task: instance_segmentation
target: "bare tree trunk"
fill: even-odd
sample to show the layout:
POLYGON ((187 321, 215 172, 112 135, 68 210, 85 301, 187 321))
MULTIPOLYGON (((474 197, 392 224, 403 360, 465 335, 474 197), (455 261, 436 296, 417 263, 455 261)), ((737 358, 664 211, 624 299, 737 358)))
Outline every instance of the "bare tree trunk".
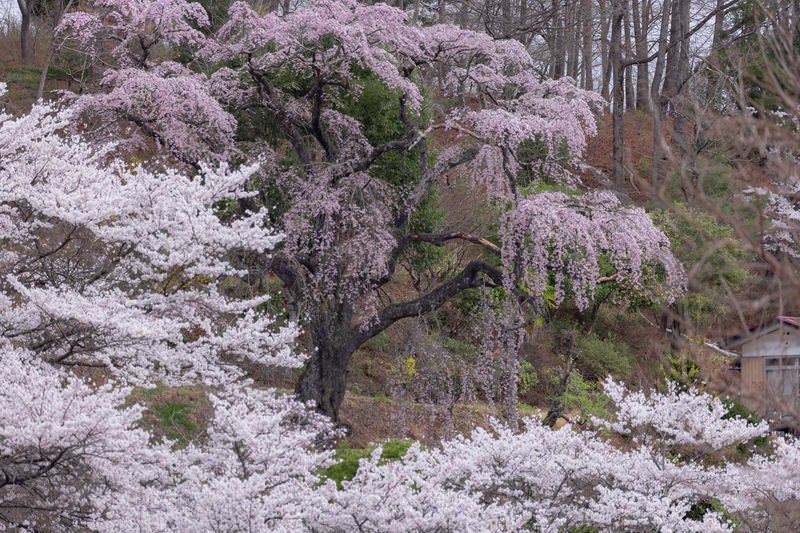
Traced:
POLYGON ((599 0, 600 4, 599 15, 600 13, 600 36, 601 58, 601 68, 602 72, 601 79, 601 95, 605 100, 609 100, 609 89, 611 74, 611 66, 608 35, 609 27, 608 4, 609 0, 599 0))
POLYGON ((51 43, 49 47, 47 55, 41 72, 37 89, 37 100, 41 100, 43 97, 47 75, 48 75, 50 65, 54 56, 56 49, 54 43, 51 43))
POLYGON ((690 71, 689 36, 690 0, 679 0, 680 8, 679 12, 681 33, 680 38, 680 54, 678 58, 677 78, 678 84, 672 107, 673 129, 673 141, 684 155, 689 149, 689 121, 687 115, 687 104, 681 94, 691 75, 690 71))
POLYGON ((350 324, 320 319, 309 324, 310 334, 316 345, 305 366, 296 387, 295 392, 301 400, 314 402, 319 411, 331 417, 334 422, 338 422, 338 412, 346 391, 348 369, 350 360, 357 347, 347 333, 350 329, 350 324))
POLYGON ((613 171, 615 187, 620 193, 626 193, 626 187, 623 160, 623 145, 624 141, 623 134, 624 87, 622 59, 622 25, 625 13, 625 0, 612 0, 611 41, 611 48, 610 61, 613 73, 613 95, 612 99, 613 109, 612 121, 613 125, 613 171))
POLYGON ((670 18, 670 41, 666 56, 666 63, 661 100, 661 113, 668 112, 673 119, 673 141, 678 147, 686 147, 686 126, 678 97, 689 75, 689 42, 688 33, 690 0, 673 0, 670 18))
POLYGON ((661 101, 661 82, 663 77, 667 42, 667 36, 669 21, 669 13, 671 9, 671 0, 664 0, 662 8, 662 17, 659 38, 658 51, 651 89, 651 102, 654 122, 653 133, 653 156, 652 161, 653 187, 651 193, 652 198, 660 197, 664 184, 662 173, 662 159, 664 155, 665 142, 662 129, 662 113, 663 105, 661 101))
POLYGON ((575 365, 575 352, 574 347, 576 335, 576 330, 567 329, 560 332, 556 338, 558 354, 564 357, 564 366, 561 370, 561 374, 558 386, 547 413, 541 423, 546 426, 554 427, 558 419, 563 416, 565 408, 563 401, 564 394, 567 392, 570 378, 575 365))
POLYGON ((552 3, 553 14, 551 18, 553 29, 552 59, 551 66, 550 77, 554 79, 562 78, 564 75, 566 50, 564 44, 564 33, 565 25, 559 0, 553 0, 552 3))
POLYGON ((712 53, 715 53, 719 48, 721 44, 721 39, 724 26, 724 19, 726 11, 722 9, 725 0, 717 0, 716 5, 716 10, 717 12, 715 16, 714 25, 712 47, 712 53))
MULTIPOLYGON (((631 12, 633 20, 634 44, 636 59, 640 61, 648 55, 647 28, 647 0, 643 3, 638 0, 632 0, 632 8, 631 12)), ((636 97, 636 109, 643 110, 648 110, 650 106, 649 89, 649 71, 647 63, 641 62, 637 64, 636 97)))
POLYGON ((47 77, 51 63, 58 49, 56 42, 55 28, 60 24, 64 14, 73 7, 75 0, 61 0, 50 3, 49 8, 51 10, 48 14, 48 24, 50 36, 50 42, 45 60, 40 76, 37 91, 37 100, 41 100, 43 96, 47 77))
POLYGON ((582 30, 582 35, 583 39, 582 44, 582 86, 588 90, 593 90, 593 23, 593 17, 592 0, 582 0, 581 9, 583 15, 582 30))
POLYGON ((512 13, 511 0, 501 0, 501 6, 502 28, 501 33, 504 38, 513 38, 513 18, 512 13))
POLYGON ((30 63, 31 57, 29 38, 30 34, 31 16, 30 7, 27 0, 17 0, 20 13, 20 52, 22 64, 26 65, 30 63))
MULTIPOLYGON (((631 23, 630 18, 630 2, 626 0, 626 5, 623 23, 624 27, 624 34, 625 44, 624 48, 625 54, 625 61, 626 65, 624 74, 625 78, 625 104, 626 110, 631 110, 635 109, 636 105, 633 78, 633 66, 629 61, 632 55, 632 51, 631 32, 630 27, 631 23)), ((636 0, 631 0, 634 4, 636 0)))
MULTIPOLYGON (((519 16, 518 23, 518 28, 524 28, 528 27, 528 19, 529 15, 528 0, 520 0, 519 16)), ((521 33, 518 38, 526 47, 529 46, 533 38, 533 34, 527 31, 521 33)))

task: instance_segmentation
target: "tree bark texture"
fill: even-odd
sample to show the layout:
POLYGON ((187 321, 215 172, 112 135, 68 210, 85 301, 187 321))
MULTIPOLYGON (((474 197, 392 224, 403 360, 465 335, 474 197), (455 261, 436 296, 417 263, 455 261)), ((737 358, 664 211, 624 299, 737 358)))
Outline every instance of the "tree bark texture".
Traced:
POLYGON ((622 59, 622 27, 625 11, 625 0, 612 0, 611 41, 611 47, 610 62, 613 74, 613 95, 612 100, 613 112, 612 116, 613 142, 613 172, 615 187, 620 193, 626 193, 626 187, 623 162, 623 141, 624 81, 622 59))
POLYGON ((594 20, 593 15, 593 4, 592 0, 582 0, 581 5, 581 9, 583 18, 582 25, 582 54, 583 56, 582 61, 581 80, 583 88, 593 91, 593 24, 594 20))
POLYGON ((30 38, 31 14, 30 7, 27 0, 17 0, 20 13, 20 52, 22 64, 25 65, 29 64, 31 59, 30 44, 30 38))
POLYGON ((343 401, 346 389, 348 369, 351 357, 356 348, 349 337, 350 324, 339 324, 335 321, 312 324, 310 328, 310 333, 315 345, 314 350, 307 363, 296 386, 296 393, 301 400, 313 402, 319 411, 331 417, 334 422, 338 422, 338 411, 343 401))
POLYGON ((652 165, 653 183, 651 197, 658 198, 663 190, 664 182, 662 174, 662 160, 665 151, 664 146, 665 142, 662 130, 662 110, 663 106, 662 99, 661 83, 663 78, 667 44, 667 34, 669 27, 669 21, 668 14, 671 9, 672 0, 664 0, 662 8, 662 14, 657 55, 650 95, 654 122, 653 131, 653 152, 652 165))
MULTIPOLYGON (((632 7, 631 11, 633 26, 635 55, 638 60, 647 57, 648 53, 647 31, 649 14, 649 0, 632 0, 632 7)), ((642 62, 637 64, 636 88, 636 109, 645 111, 650 109, 649 86, 649 74, 648 63, 642 62)))

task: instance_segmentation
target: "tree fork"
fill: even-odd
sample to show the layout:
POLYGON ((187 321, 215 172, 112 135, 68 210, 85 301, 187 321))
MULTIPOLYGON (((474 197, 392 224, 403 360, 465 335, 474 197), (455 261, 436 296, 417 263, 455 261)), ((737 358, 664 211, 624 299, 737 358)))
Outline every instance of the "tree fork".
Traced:
POLYGON ((300 400, 314 403, 317 409, 337 422, 339 421, 339 410, 345 395, 348 368, 352 355, 363 343, 377 335, 401 319, 426 314, 436 310, 452 297, 466 289, 487 286, 501 286, 503 277, 497 269, 480 261, 472 261, 456 276, 427 294, 413 300, 389 305, 380 311, 376 323, 365 328, 363 324, 350 325, 350 314, 345 312, 334 321, 311 324, 311 335, 316 345, 298 381, 295 391, 300 400))

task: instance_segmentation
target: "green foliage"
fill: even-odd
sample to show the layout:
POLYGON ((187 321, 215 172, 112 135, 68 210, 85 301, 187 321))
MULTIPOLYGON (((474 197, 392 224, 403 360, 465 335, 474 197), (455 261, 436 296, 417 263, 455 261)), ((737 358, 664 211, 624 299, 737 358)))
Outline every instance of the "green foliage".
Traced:
POLYGON ((571 533, 597 533, 598 529, 590 525, 584 524, 574 525, 569 527, 568 532, 571 533))
POLYGON ((735 292, 747 281, 748 273, 745 267, 747 257, 743 243, 736 239, 732 227, 721 223, 708 213, 677 203, 669 210, 660 210, 652 213, 652 217, 657 226, 665 233, 670 240, 673 253, 693 274, 687 299, 689 314, 697 326, 706 327, 717 317, 727 310, 726 300, 730 291, 735 292))
MULTIPOLYGON (((517 156, 520 166, 517 176, 518 187, 522 190, 543 184, 557 187, 559 191, 564 187, 557 183, 545 170, 542 165, 550 155, 550 149, 540 135, 532 139, 526 139, 520 143, 517 156)), ((566 142, 562 142, 555 150, 557 159, 568 160, 570 156, 569 149, 566 142)))
MULTIPOLYGON (((353 479, 357 472, 360 460, 369 458, 378 445, 374 445, 363 449, 352 449, 344 441, 337 450, 334 457, 337 462, 333 465, 323 470, 321 474, 321 478, 333 480, 341 491, 343 481, 348 481, 353 479)), ((411 440, 393 439, 380 444, 382 450, 380 462, 381 464, 402 459, 412 444, 411 440)))
MULTIPOLYGON (((705 196, 710 199, 720 201, 727 201, 733 193, 731 178, 730 174, 731 168, 726 164, 717 164, 706 169, 698 178, 698 185, 705 196)), ((730 205, 724 205, 723 207, 726 211, 730 211, 730 205)))
POLYGON ((571 371, 566 390, 561 396, 560 400, 562 404, 567 410, 577 412, 582 420, 588 420, 591 416, 602 418, 606 418, 610 416, 610 412, 609 407, 611 402, 610 398, 603 393, 598 383, 586 381, 578 371, 571 371))
MULTIPOLYGON (((405 134, 405 126, 400 116, 399 93, 386 87, 377 76, 372 73, 364 71, 358 83, 363 87, 357 96, 350 95, 345 97, 342 111, 358 120, 362 127, 362 131, 372 145, 376 146, 393 140, 402 139, 405 134)), ((420 151, 416 147, 409 150, 387 152, 381 155, 370 169, 370 174, 395 186, 406 186, 417 182, 420 177, 420 151)), ((438 204, 438 196, 434 187, 428 194, 420 207, 413 213, 409 222, 409 233, 430 233, 436 231, 443 223, 445 214, 438 204)), ((404 264, 414 273, 432 273, 435 269, 436 264, 443 260, 447 253, 445 249, 426 243, 413 243, 404 255, 404 264)), ((430 113, 423 105, 422 117, 423 123, 430 117, 430 113)))
POLYGON ((636 363, 636 358, 624 340, 614 334, 610 334, 604 338, 593 332, 579 336, 576 340, 576 349, 578 364, 590 375, 600 378, 610 374, 617 379, 627 377, 634 368, 636 363))
MULTIPOLYGON (((362 125, 362 131, 371 144, 376 145, 403 138, 405 127, 400 115, 399 93, 385 86, 375 74, 367 71, 361 71, 357 83, 363 88, 356 96, 349 92, 345 97, 341 111, 355 118, 362 125)), ((390 151, 382 154, 369 171, 372 175, 394 185, 406 185, 414 183, 419 180, 419 150, 414 148, 409 150, 399 151, 390 151)), ((430 113, 423 107, 422 115, 423 123, 430 113)))
POLYGON ((24 85, 33 89, 37 88, 40 76, 41 76, 41 71, 38 67, 31 65, 24 65, 20 66, 16 66, 9 69, 7 78, 4 81, 17 84, 24 85))
POLYGON ((757 425, 763 420, 758 414, 748 408, 740 402, 734 399, 727 398, 722 400, 728 412, 721 418, 724 420, 738 418, 745 420, 751 425, 757 425))
POLYGON ((790 2, 769 3, 758 0, 739 0, 727 12, 721 38, 727 44, 718 50, 720 70, 743 81, 745 104, 759 110, 776 110, 786 106, 787 102, 795 101, 799 91, 796 85, 796 64, 786 58, 796 57, 800 47, 800 34, 786 30, 785 19, 789 19, 790 2))
POLYGON ((720 501, 715 498, 703 498, 693 504, 688 512, 686 513, 685 518, 701 522, 706 513, 709 512, 718 513, 722 515, 723 519, 731 525, 735 526, 738 522, 734 516, 724 507, 720 501))
POLYGON ((234 0, 195 0, 203 7, 209 17, 210 26, 204 30, 210 33, 219 29, 226 20, 228 11, 234 0))
POLYGON ((477 348, 473 344, 454 337, 441 337, 440 341, 443 347, 448 351, 469 360, 475 360, 479 353, 477 348))
POLYGON ((666 379, 676 384, 679 390, 685 391, 700 384, 701 378, 699 366, 686 354, 680 353, 673 355, 667 355, 666 365, 662 365, 662 372, 666 379))
MULTIPOLYGON (((446 259, 447 252, 445 248, 435 246, 429 243, 421 242, 411 243, 404 256, 404 262, 414 273, 434 273, 439 265, 446 259)), ((418 209, 413 213, 409 222, 409 232, 414 233, 432 233, 439 229, 444 222, 445 214, 444 210, 439 207, 437 190, 433 188, 426 197, 418 209)))
POLYGON ((529 139, 520 143, 517 155, 520 165, 520 169, 517 176, 519 187, 527 187, 543 180, 544 176, 536 168, 536 164, 545 160, 549 151, 546 143, 538 136, 534 139, 529 139))
POLYGON ((530 391, 539 381, 539 376, 534 366, 529 361, 521 361, 518 374, 518 390, 519 394, 523 395, 530 391))
POLYGON ((377 335, 366 342, 365 347, 370 350, 376 352, 389 352, 391 345, 391 340, 385 332, 382 332, 377 335))

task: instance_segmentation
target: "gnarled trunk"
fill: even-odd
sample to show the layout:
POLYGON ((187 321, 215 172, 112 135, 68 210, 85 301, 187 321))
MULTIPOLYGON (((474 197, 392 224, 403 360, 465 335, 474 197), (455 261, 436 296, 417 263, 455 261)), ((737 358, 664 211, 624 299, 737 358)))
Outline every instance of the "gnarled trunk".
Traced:
POLYGON ((312 311, 307 329, 313 343, 312 353, 304 368, 296 387, 295 391, 299 399, 306 402, 313 402, 318 410, 331 418, 334 422, 338 422, 338 412, 345 395, 349 363, 352 355, 363 341, 358 338, 359 329, 352 326, 354 311, 350 305, 335 302, 335 298, 330 299, 312 311))
POLYGON ((300 400, 314 402, 318 410, 330 417, 334 422, 338 422, 338 412, 345 396, 348 365, 354 349, 349 349, 349 344, 344 346, 337 346, 332 343, 320 342, 309 358, 298 382, 295 391, 300 400))
MULTIPOLYGON (((315 347, 295 389, 300 400, 314 402, 318 410, 338 422, 338 412, 345 395, 348 366, 352 355, 362 344, 401 319, 425 314, 436 310, 453 296, 466 289, 489 285, 496 287, 502 286, 502 275, 497 269, 481 261, 471 261, 460 273, 430 292, 414 300, 390 304, 379 311, 377 317, 368 324, 354 324, 354 310, 350 305, 328 301, 313 310, 307 328, 315 347)), ((415 234, 421 240, 440 242, 454 238, 457 234, 438 236, 415 234)), ((289 272, 278 268, 283 275, 284 282, 291 290, 299 287, 289 272)), ((457 238, 467 238, 472 237, 465 234, 457 238)))

